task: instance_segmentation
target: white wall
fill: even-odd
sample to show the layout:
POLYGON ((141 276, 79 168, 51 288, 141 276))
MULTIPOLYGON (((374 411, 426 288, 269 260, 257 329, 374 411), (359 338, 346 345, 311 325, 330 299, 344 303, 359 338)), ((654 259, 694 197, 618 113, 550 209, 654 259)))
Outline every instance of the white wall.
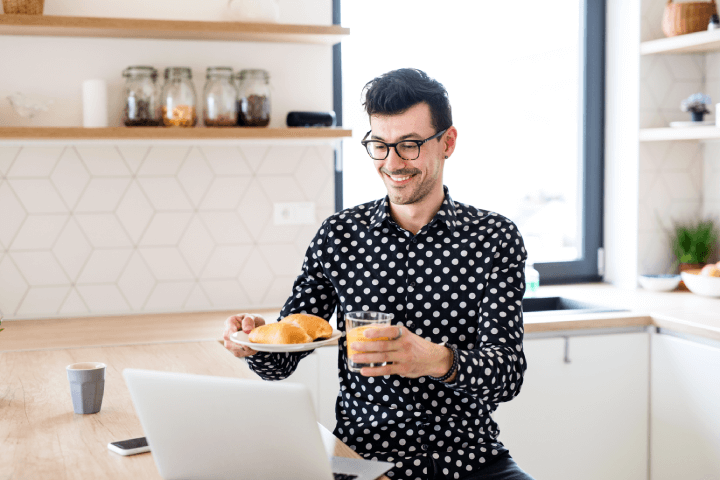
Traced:
POLYGON ((604 242, 606 253, 606 280, 622 287, 634 287, 636 283, 638 247, 637 239, 638 210, 638 109, 639 95, 637 82, 632 80, 639 77, 640 0, 607 0, 606 90, 605 181, 605 216, 604 223, 605 235, 604 242))
MULTIPOLYGON (((139 312, 277 307, 283 303, 300 268, 307 244, 322 220, 334 210, 334 143, 320 140, 311 142, 268 141, 204 142, 76 142, 0 141, 0 309, 10 319, 139 312), (276 227, 271 222, 273 202, 311 201, 316 203, 316 225, 276 227)), ((109 83, 111 126, 120 126, 122 70, 129 65, 192 66, 197 93, 201 93, 206 66, 227 65, 235 69, 262 68, 269 70, 273 86, 271 127, 282 127, 288 110, 332 110, 332 62, 330 46, 260 43, 0 36, 0 126, 78 126, 82 124, 81 83, 88 78, 103 78, 109 83), (4 97, 16 91, 53 99, 51 110, 28 121, 17 116, 4 97)), ((224 2, 219 0, 85 1, 48 1, 45 14, 216 20, 224 2)), ((331 0, 297 1, 281 1, 281 23, 331 24, 331 0)))

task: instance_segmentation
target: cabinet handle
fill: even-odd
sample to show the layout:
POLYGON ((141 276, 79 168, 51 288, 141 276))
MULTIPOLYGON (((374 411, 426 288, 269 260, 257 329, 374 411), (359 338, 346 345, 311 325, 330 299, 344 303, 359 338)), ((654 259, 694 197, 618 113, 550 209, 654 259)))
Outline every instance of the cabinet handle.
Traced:
POLYGON ((568 364, 572 362, 571 361, 569 357, 569 337, 565 335, 564 340, 564 363, 568 364))

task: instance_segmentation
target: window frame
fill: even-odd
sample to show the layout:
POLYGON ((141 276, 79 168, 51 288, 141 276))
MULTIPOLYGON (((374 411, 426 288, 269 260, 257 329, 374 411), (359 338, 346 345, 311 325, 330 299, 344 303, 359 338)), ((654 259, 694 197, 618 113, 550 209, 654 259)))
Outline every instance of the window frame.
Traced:
MULTIPOLYGON (((581 115, 582 121, 579 146, 582 170, 582 219, 579 235, 581 239, 580 260, 535 264, 543 285, 602 281, 604 270, 602 251, 603 245, 604 179, 605 81, 606 0, 583 0, 582 10, 583 38, 582 54, 583 58, 581 115)), ((341 43, 333 45, 333 104, 338 126, 342 126, 342 84, 341 43)), ((340 211, 343 207, 342 141, 335 150, 335 210, 340 211)), ((341 25, 341 0, 332 0, 332 24, 341 25)))

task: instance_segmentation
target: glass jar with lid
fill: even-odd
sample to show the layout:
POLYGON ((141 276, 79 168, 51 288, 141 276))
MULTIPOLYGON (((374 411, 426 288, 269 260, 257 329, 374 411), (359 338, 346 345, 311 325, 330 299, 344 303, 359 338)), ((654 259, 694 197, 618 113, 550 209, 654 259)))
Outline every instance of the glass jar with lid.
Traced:
POLYGON ((194 127, 197 121, 196 108, 196 94, 192 79, 191 69, 187 67, 170 67, 165 69, 164 75, 165 81, 163 86, 161 95, 162 111, 162 122, 164 126, 194 127))
POLYGON ((124 102, 123 121, 125 126, 158 126, 160 123, 160 117, 158 95, 156 82, 157 78, 157 70, 149 66, 129 66, 123 71, 122 75, 125 79, 124 94, 124 102))
POLYGON ((203 121, 206 126, 220 127, 221 126, 233 126, 237 125, 237 101, 238 91, 236 87, 233 83, 233 75, 232 68, 228 67, 207 67, 206 80, 203 92, 204 108, 203 121))
POLYGON ((271 99, 270 90, 269 75, 267 71, 258 69, 246 69, 239 72, 237 76, 239 93, 238 96, 238 125, 245 126, 262 127, 267 126, 270 122, 271 99))

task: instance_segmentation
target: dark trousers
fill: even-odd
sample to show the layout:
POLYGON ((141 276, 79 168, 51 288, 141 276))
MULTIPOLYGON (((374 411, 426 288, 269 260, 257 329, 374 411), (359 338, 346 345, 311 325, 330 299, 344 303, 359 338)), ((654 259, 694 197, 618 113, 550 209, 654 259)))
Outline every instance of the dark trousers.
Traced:
MULTIPOLYGON (((522 470, 507 452, 492 463, 478 471, 470 473, 469 475, 462 477, 462 480, 535 480, 531 476, 522 470)), ((436 473, 435 478, 441 478, 436 473)))

